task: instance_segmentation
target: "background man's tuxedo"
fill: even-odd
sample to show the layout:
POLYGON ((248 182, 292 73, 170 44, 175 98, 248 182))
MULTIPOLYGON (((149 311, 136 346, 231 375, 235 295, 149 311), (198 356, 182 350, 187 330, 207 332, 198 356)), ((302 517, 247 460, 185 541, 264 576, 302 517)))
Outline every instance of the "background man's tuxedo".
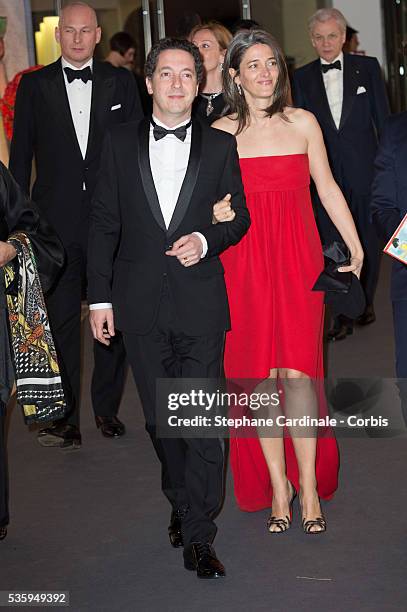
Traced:
MULTIPOLYGON (((364 287, 368 304, 372 304, 378 272, 379 251, 376 234, 370 222, 369 208, 374 162, 377 148, 378 136, 389 113, 388 103, 380 67, 376 58, 345 54, 343 69, 343 102, 339 130, 332 116, 323 80, 320 58, 294 72, 293 91, 295 104, 313 113, 316 117, 322 130, 330 164, 334 177, 343 192, 354 218, 365 253, 365 257, 361 280, 364 287)), ((314 189, 313 199, 316 204, 317 219, 322 241, 326 244, 339 237, 337 232, 320 202, 314 189)))
MULTIPOLYGON (((381 235, 387 243, 407 212, 407 112, 389 118, 384 128, 375 164, 376 172, 372 192, 372 208, 373 220, 381 235)), ((391 290, 391 297, 393 304, 393 310, 396 346, 396 371, 398 378, 402 379, 400 385, 404 407, 404 416, 407 423, 407 265, 393 259, 391 290)))
MULTIPOLYGON (((86 255, 90 203, 98 175, 102 143, 107 127, 143 116, 134 78, 125 70, 112 67, 109 63, 93 62, 92 96, 88 144, 85 159, 82 156, 72 119, 61 62, 58 61, 38 71, 23 76, 17 92, 14 131, 10 154, 10 170, 25 191, 29 193, 32 160, 35 156, 36 178, 32 192, 33 198, 52 224, 63 243, 67 253, 67 264, 65 272, 48 302, 51 322, 73 396, 73 409, 67 422, 78 425, 78 412, 75 408, 79 397, 80 333, 80 301, 85 283, 86 255)), ((109 350, 95 342, 95 372, 92 385, 92 400, 97 415, 108 416, 116 412, 121 393, 124 373, 124 349, 120 340, 109 350)))
POLYGON ((102 161, 102 170, 92 209, 88 259, 88 298, 90 303, 112 302, 116 326, 123 332, 127 351, 143 405, 147 428, 163 467, 163 489, 174 508, 189 506, 190 510, 183 522, 184 544, 193 541, 212 541, 216 528, 210 518, 221 502, 223 451, 217 439, 191 440, 157 439, 155 433, 155 378, 177 376, 188 378, 219 377, 221 373, 224 333, 229 327, 229 312, 222 264, 217 256, 225 249, 238 242, 248 229, 250 223, 242 185, 235 139, 228 134, 209 128, 194 119, 189 162, 184 181, 168 230, 165 225, 155 187, 149 161, 149 121, 114 127, 106 140, 102 161), (175 258, 164 254, 179 237, 200 231, 208 242, 208 254, 196 265, 185 267, 175 258), (213 204, 230 192, 236 217, 231 223, 212 224, 213 204))

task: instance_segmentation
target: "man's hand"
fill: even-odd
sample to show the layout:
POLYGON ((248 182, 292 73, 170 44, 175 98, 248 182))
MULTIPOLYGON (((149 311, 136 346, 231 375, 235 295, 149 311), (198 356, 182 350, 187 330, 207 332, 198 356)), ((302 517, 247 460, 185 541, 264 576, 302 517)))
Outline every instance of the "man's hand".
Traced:
POLYGON ((15 247, 10 244, 6 242, 0 241, 0 266, 4 266, 15 257, 17 253, 15 247))
POLYGON ((186 267, 193 265, 199 262, 203 251, 202 241, 197 235, 189 234, 178 239, 173 245, 171 250, 165 252, 167 256, 176 256, 180 263, 186 267))
POLYGON ((110 343, 110 338, 115 335, 114 322, 113 309, 110 308, 102 309, 89 310, 89 320, 93 337, 103 344, 108 346, 110 343))
POLYGON ((212 222, 215 224, 219 222, 227 222, 231 221, 235 218, 236 214, 231 205, 231 194, 227 194, 223 199, 214 204, 213 211, 213 218, 212 222))

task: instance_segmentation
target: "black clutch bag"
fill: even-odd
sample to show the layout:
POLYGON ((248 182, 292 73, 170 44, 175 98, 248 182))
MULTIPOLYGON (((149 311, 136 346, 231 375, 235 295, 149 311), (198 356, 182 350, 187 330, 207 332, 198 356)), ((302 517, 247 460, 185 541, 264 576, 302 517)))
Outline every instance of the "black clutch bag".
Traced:
POLYGON ((363 289, 357 276, 351 272, 339 272, 338 268, 350 265, 350 253, 348 247, 343 243, 336 241, 332 243, 324 246, 323 250, 325 266, 312 289, 314 291, 325 291, 325 303, 330 305, 334 316, 344 315, 352 319, 359 317, 365 311, 366 303, 363 289))

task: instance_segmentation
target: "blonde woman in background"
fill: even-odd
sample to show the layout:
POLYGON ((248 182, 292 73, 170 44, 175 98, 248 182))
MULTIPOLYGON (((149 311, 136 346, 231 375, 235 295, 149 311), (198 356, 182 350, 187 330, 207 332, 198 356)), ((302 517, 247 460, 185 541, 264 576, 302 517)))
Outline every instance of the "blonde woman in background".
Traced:
POLYGON ((223 62, 227 48, 232 39, 232 35, 227 28, 214 20, 205 24, 201 24, 194 27, 189 36, 189 40, 199 48, 204 65, 205 73, 205 77, 201 85, 199 94, 195 100, 194 109, 194 113, 205 120, 210 124, 221 116, 225 107, 222 85, 222 80, 223 62))

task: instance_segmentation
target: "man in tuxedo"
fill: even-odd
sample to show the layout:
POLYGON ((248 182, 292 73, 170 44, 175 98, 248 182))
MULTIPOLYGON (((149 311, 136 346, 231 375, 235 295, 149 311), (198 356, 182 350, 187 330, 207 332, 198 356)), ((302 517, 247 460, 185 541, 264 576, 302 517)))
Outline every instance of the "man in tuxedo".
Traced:
MULTIPOLYGON (((44 446, 76 448, 82 444, 79 423, 81 302, 86 275, 86 255, 90 204, 100 163, 100 153, 105 132, 109 126, 142 117, 139 98, 133 78, 127 70, 114 68, 108 63, 100 63, 93 59, 94 48, 100 40, 101 34, 94 10, 82 2, 72 2, 61 11, 56 37, 61 46, 62 58, 38 71, 23 76, 17 93, 15 113, 14 133, 10 153, 10 169, 16 179, 28 194, 30 187, 32 159, 35 157, 36 177, 32 192, 33 199, 45 213, 63 242, 67 256, 66 268, 58 284, 47 302, 51 324, 60 359, 71 410, 66 420, 40 432, 38 440, 44 446)), ((94 343, 94 372, 92 382, 92 401, 97 425, 106 437, 118 437, 124 433, 124 426, 116 417, 124 383, 126 358, 122 338, 118 334, 109 348, 94 343)))
MULTIPOLYGON (((342 190, 352 213, 365 254, 361 280, 365 293, 367 306, 363 315, 358 319, 358 323, 364 325, 374 322, 375 318, 373 303, 378 274, 379 260, 379 249, 377 236, 370 220, 369 207, 371 186, 373 178, 373 167, 377 146, 377 137, 389 112, 389 107, 379 64, 376 58, 348 54, 341 52, 346 36, 346 20, 337 9, 320 9, 309 20, 311 42, 319 56, 317 60, 295 71, 293 82, 293 93, 295 104, 313 113, 316 117, 322 130, 332 171, 336 181, 342 190)), ((314 190, 312 191, 322 243, 327 244, 340 238, 314 190)), ((340 318, 335 320, 333 329, 329 333, 329 340, 342 340, 353 331, 353 321, 340 318)))
POLYGON ((162 487, 173 508, 169 530, 171 543, 175 547, 184 545, 184 565, 202 578, 216 578, 226 574, 212 546, 216 528, 213 518, 221 504, 223 483, 223 446, 218 438, 192 439, 170 439, 156 436, 156 379, 161 378, 217 378, 221 377, 224 336, 230 324, 226 291, 219 254, 242 238, 250 224, 241 179, 235 138, 230 135, 210 128, 191 118, 191 108, 204 72, 198 48, 186 40, 164 39, 155 45, 148 56, 145 69, 147 88, 153 99, 153 118, 113 128, 105 140, 100 179, 92 208, 88 258, 88 279, 91 327, 95 338, 107 344, 119 328, 123 334, 127 353, 138 388, 146 420, 146 427, 162 465, 162 487), (212 224, 213 203, 226 197, 232 199, 236 216, 229 224, 212 224), (95 309, 101 303, 109 308, 95 309))
MULTIPOLYGON (((375 174, 372 190, 372 211, 373 221, 383 239, 388 242, 407 212, 407 112, 389 118, 383 131, 375 163, 375 174)), ((404 418, 407 425, 407 265, 395 259, 392 266, 391 298, 393 305, 393 315, 395 336, 396 358, 396 373, 398 378, 404 418)))

